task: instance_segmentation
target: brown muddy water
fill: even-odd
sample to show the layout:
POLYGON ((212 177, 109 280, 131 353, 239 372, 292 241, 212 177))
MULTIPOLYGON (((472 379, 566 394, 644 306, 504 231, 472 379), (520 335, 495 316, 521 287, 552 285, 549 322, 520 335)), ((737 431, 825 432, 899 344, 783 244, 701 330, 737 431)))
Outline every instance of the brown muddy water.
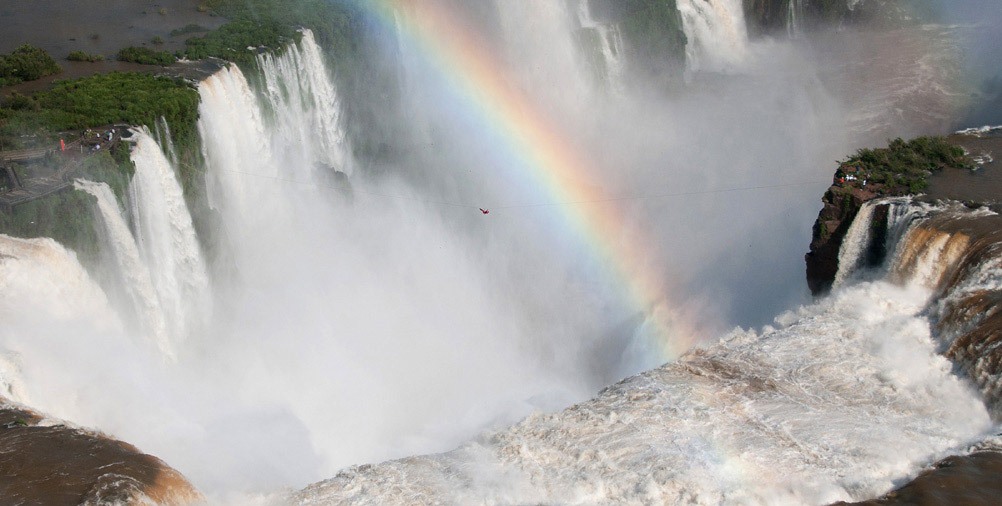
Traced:
POLYGON ((979 135, 967 135, 955 134, 948 137, 951 142, 964 148, 973 157, 980 159, 981 163, 976 170, 944 170, 933 174, 929 179, 930 184, 927 193, 930 197, 938 199, 948 199, 989 204, 1002 204, 1002 131, 993 134, 979 135))
POLYGON ((48 425, 38 413, 3 403, 0 407, 0 502, 5 504, 44 505, 110 504, 133 504, 146 500, 161 504, 188 504, 201 499, 200 495, 182 475, 157 458, 143 453, 133 446, 98 433, 61 425, 48 425))

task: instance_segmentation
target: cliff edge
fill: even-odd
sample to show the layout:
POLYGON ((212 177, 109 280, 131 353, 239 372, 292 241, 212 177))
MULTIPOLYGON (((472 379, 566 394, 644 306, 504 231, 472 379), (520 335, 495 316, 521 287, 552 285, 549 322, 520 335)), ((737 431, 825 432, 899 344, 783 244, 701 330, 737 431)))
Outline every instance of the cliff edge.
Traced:
MULTIPOLYGON (((848 159, 840 163, 834 174, 832 184, 822 197, 823 207, 814 225, 809 251, 805 256, 807 283, 813 295, 822 295, 830 290, 839 268, 838 257, 842 243, 853 221, 864 203, 875 198, 914 195, 927 192, 934 197, 966 201, 954 192, 948 195, 942 190, 950 182, 966 177, 992 163, 990 153, 985 157, 973 156, 985 150, 973 147, 980 138, 971 133, 960 133, 949 137, 921 137, 907 141, 895 139, 885 148, 860 150, 848 159)), ((876 206, 871 221, 873 237, 879 238, 886 234, 887 206, 876 206)), ((866 264, 872 266, 883 263, 882 240, 873 240, 866 255, 866 264)), ((989 171, 982 171, 974 177, 981 177, 989 171)), ((967 186, 979 186, 976 182, 967 186)))

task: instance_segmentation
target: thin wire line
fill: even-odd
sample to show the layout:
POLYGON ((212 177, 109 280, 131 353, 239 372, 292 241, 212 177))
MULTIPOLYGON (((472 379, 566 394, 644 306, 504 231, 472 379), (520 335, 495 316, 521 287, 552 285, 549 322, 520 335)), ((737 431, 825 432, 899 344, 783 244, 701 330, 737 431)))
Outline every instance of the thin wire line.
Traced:
MULTIPOLYGON (((643 195, 632 195, 599 199, 520 204, 490 207, 491 210, 530 208, 578 205, 597 203, 666 198, 684 196, 690 196, 767 189, 783 188, 819 184, 827 184, 827 181, 814 180, 779 184, 736 187, 719 189, 701 190, 643 195)), ((454 202, 423 199, 415 197, 362 190, 352 186, 335 186, 306 181, 302 181, 276 176, 265 175, 233 170, 221 169, 222 172, 232 173, 295 184, 339 190, 345 190, 388 198, 412 201, 421 203, 480 210, 479 206, 454 202)))

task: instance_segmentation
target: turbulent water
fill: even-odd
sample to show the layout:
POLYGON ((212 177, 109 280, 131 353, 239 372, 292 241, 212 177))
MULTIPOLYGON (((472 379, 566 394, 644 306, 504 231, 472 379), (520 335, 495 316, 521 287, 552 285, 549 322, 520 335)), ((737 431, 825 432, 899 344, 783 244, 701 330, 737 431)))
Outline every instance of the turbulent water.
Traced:
POLYGON ((719 344, 692 353, 675 362, 605 389, 597 398, 554 415, 536 415, 507 430, 485 435, 453 452, 354 468, 296 494, 295 500, 307 505, 354 501, 389 504, 442 501, 460 503, 573 503, 818 504, 877 496, 891 488, 899 478, 948 451, 984 435, 993 426, 976 392, 952 373, 952 365, 936 351, 927 320, 920 315, 931 292, 920 286, 903 287, 877 282, 853 286, 820 303, 779 317, 777 328, 729 334, 719 344))
MULTIPOLYGON (((574 182, 616 203, 618 237, 593 237, 573 220, 577 204, 542 184, 527 154, 505 143, 524 134, 461 97, 440 61, 402 34, 418 12, 396 11, 393 47, 400 98, 399 135, 377 163, 355 155, 367 148, 351 146, 346 100, 313 33, 244 69, 231 64, 199 84, 199 119, 212 237, 198 237, 178 179, 167 131, 158 144, 146 129, 135 131, 135 174, 124 203, 106 186, 79 180, 77 188, 95 197, 103 246, 127 295, 121 304, 91 279, 72 253, 52 241, 0 238, 1 376, 14 400, 123 438, 178 468, 215 501, 246 502, 255 494, 305 486, 355 464, 392 461, 353 468, 281 501, 460 502, 817 502, 873 497, 943 453, 981 436, 992 425, 976 391, 954 375, 932 339, 926 305, 944 274, 937 266, 962 248, 948 239, 934 252, 894 252, 889 281, 859 282, 860 258, 871 239, 866 225, 852 229, 836 295, 808 304, 800 261, 832 160, 851 151, 864 132, 907 132, 922 121, 887 126, 905 96, 933 96, 949 79, 933 72, 920 86, 899 86, 913 74, 896 66, 885 95, 860 101, 852 84, 870 80, 837 56, 798 41, 748 40, 740 1, 678 1, 688 45, 684 84, 665 90, 630 80, 630 49, 616 22, 596 22, 587 2, 516 2, 485 0, 488 22, 459 6, 451 10, 494 52, 484 66, 517 89, 582 161, 574 182), (638 254, 680 318, 678 346, 714 339, 737 325, 758 327, 786 308, 804 305, 758 331, 734 331, 673 363, 636 375, 662 362, 645 324, 652 309, 632 301, 600 252, 610 244, 638 239, 650 248, 638 254), (815 65, 819 54, 844 66, 846 80, 815 65)), ((933 208, 902 201, 890 211, 889 244, 903 244, 933 208)), ((930 115, 950 117, 949 100, 931 102, 930 115)))

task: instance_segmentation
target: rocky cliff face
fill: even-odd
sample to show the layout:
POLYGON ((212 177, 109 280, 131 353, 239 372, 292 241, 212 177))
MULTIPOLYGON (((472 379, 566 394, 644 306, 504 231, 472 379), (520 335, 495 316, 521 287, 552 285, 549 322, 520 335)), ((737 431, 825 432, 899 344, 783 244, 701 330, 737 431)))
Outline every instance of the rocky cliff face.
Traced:
POLYGON ((743 0, 743 6, 748 30, 751 35, 762 35, 781 31, 786 29, 789 19, 790 4, 791 0, 743 0))
MULTIPOLYGON (((838 256, 843 241, 853 221, 864 203, 876 197, 877 193, 860 185, 845 181, 836 176, 832 184, 825 193, 822 199, 824 205, 814 225, 812 239, 809 251, 805 256, 807 281, 812 294, 816 296, 826 293, 830 289, 838 271, 838 256)), ((874 211, 872 223, 886 223, 887 206, 880 206, 874 211)), ((868 253, 868 259, 872 258, 871 262, 877 262, 882 252, 874 251, 868 253)), ((882 229, 875 232, 882 234, 887 232, 882 229)), ((874 245, 881 241, 873 241, 874 245)))

